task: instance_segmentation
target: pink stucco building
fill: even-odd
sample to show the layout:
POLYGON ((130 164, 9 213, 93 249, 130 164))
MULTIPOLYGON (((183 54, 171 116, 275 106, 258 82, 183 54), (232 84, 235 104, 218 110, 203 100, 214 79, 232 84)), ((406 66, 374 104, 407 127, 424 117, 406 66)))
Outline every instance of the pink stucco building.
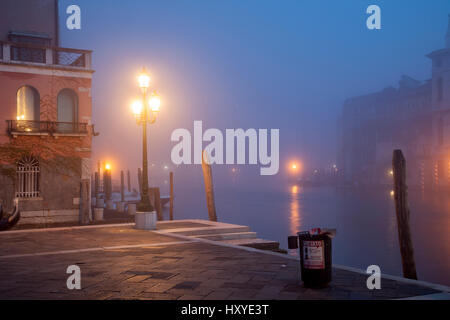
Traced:
POLYGON ((38 223, 61 223, 86 220, 89 214, 90 202, 90 172, 91 147, 94 129, 91 119, 92 110, 91 89, 93 71, 91 67, 91 51, 58 47, 58 2, 54 0, 1 0, 0 5, 0 200, 7 208, 11 208, 13 199, 18 197, 22 215, 21 224, 38 223))

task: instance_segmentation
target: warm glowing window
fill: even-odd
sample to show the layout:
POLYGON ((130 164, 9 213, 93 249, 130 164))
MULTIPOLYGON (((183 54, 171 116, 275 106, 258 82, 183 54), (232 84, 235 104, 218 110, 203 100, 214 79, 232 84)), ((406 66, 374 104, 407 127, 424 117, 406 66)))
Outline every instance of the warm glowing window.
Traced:
POLYGON ((17 95, 17 120, 21 120, 38 121, 40 116, 39 111, 39 94, 36 89, 29 86, 23 86, 18 90, 17 95))

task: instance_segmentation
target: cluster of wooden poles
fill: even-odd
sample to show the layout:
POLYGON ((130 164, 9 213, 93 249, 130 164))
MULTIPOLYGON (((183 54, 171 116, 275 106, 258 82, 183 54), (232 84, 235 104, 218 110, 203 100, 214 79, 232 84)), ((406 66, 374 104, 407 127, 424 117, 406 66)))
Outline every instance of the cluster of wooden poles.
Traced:
MULTIPOLYGON (((113 193, 111 170, 103 170, 103 190, 100 190, 100 171, 94 173, 93 182, 94 187, 93 190, 93 196, 97 199, 99 199, 101 191, 104 193, 104 199, 107 204, 112 201, 112 191, 113 193)), ((158 187, 149 187, 150 198, 158 216, 158 220, 163 220, 163 216, 161 199, 160 188, 158 187)), ((127 182, 125 187, 125 174, 123 169, 120 174, 121 180, 120 189, 121 199, 120 203, 125 203, 125 188, 131 193, 131 183, 130 172, 128 169, 126 173, 127 182)), ((170 172, 170 196, 169 200, 170 206, 170 220, 174 219, 173 213, 174 201, 174 177, 173 172, 170 172)), ((142 172, 141 168, 138 168, 138 176, 139 194, 142 194, 142 172)))

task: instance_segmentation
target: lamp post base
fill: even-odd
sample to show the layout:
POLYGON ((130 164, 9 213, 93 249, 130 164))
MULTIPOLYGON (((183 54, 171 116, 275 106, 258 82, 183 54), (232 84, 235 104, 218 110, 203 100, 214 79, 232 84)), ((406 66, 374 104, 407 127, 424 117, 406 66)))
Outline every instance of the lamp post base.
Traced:
POLYGON ((156 230, 157 215, 156 211, 147 212, 138 211, 135 215, 135 228, 139 230, 156 230))

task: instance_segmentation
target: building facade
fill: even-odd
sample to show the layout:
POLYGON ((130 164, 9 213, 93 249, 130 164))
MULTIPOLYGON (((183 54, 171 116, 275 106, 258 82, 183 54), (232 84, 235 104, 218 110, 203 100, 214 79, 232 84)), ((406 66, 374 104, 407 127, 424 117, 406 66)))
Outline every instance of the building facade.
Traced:
POLYGON ((91 147, 94 130, 91 120, 92 109, 91 92, 93 70, 91 66, 91 51, 65 48, 59 47, 58 32, 57 0, 1 0, 0 6, 0 201, 10 211, 14 198, 18 198, 22 217, 19 224, 44 223, 87 222, 90 214, 90 177, 91 147))
POLYGON ((407 177, 410 185, 428 189, 433 188, 450 186, 450 16, 445 42, 445 48, 433 52, 426 56, 432 60, 432 76, 430 80, 424 81, 419 81, 407 76, 402 76, 397 87, 389 87, 381 91, 366 95, 350 98, 344 102, 339 123, 340 144, 338 150, 338 164, 341 171, 342 184, 369 185, 392 185, 392 155, 394 149, 401 149, 407 161, 407 177))

